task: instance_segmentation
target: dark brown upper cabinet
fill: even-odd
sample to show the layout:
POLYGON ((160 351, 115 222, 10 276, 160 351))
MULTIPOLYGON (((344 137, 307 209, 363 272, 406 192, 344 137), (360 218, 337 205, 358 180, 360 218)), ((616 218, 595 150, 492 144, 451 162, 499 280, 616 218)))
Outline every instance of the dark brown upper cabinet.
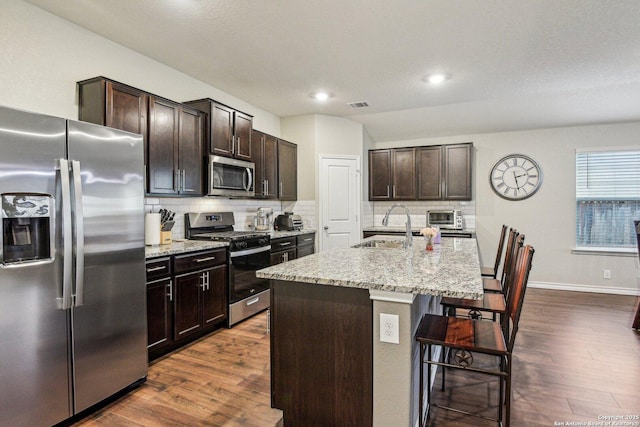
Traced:
POLYGON ((253 129, 252 134, 252 161, 255 165, 255 198, 261 198, 270 199, 278 197, 277 164, 277 138, 259 131, 253 129))
POLYGON ((251 161, 252 157, 252 147, 251 142, 253 117, 225 105, 208 98, 198 100, 188 101, 184 103, 206 113, 208 117, 206 129, 206 139, 208 143, 209 153, 213 155, 217 155, 251 161))
POLYGON ((278 139, 277 142, 278 186, 278 199, 286 201, 293 201, 297 200, 297 145, 284 140, 278 139))
POLYGON ((470 142, 466 144, 447 145, 443 146, 444 154, 444 168, 443 172, 444 190, 444 200, 472 200, 472 170, 473 146, 470 142))
POLYGON ((416 200, 416 152, 415 148, 402 148, 398 149, 369 150, 369 200, 416 200))
POLYGON ((473 144, 469 143, 449 145, 374 150, 369 150, 369 200, 458 200, 463 201, 472 199, 472 166, 473 144))
POLYGON ((204 192, 203 168, 205 158, 203 154, 204 122, 204 114, 194 108, 156 96, 136 88, 102 77, 98 77, 78 82, 79 102, 79 120, 90 122, 131 132, 141 134, 145 142, 146 194, 173 196, 202 196, 204 192))
POLYGON ((161 98, 149 96, 149 128, 148 161, 147 165, 148 173, 148 193, 161 195, 203 195, 204 186, 203 179, 203 139, 204 123, 203 114, 198 110, 161 98))

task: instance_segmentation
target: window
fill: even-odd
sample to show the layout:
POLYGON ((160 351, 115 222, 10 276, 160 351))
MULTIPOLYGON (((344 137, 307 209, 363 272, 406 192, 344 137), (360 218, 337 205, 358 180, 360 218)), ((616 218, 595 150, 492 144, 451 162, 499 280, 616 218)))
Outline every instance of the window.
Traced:
POLYGON ((640 220, 640 148, 594 151, 577 151, 576 157, 576 249, 599 249, 632 250, 636 248, 636 234, 633 220, 640 220))

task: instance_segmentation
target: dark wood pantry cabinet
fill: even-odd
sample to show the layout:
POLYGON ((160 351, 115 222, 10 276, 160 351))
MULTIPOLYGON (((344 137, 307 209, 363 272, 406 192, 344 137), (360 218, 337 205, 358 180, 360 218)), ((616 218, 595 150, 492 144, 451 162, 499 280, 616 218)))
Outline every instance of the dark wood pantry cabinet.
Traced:
POLYGON ((196 100, 188 101, 184 103, 208 114, 208 119, 206 129, 206 137, 209 153, 213 155, 217 155, 250 161, 252 157, 252 144, 251 140, 253 116, 246 114, 208 98, 196 100))

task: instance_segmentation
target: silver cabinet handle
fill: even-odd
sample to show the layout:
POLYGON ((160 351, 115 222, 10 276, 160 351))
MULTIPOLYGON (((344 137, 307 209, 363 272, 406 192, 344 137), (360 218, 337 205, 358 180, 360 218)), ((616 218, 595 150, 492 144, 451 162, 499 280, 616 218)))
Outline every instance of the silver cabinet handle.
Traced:
POLYGON ((235 140, 234 136, 231 136, 231 154, 235 154, 235 140))
POLYGON ((166 269, 166 266, 159 266, 157 267, 147 268, 146 271, 148 273, 152 272, 166 269))
POLYGON ((283 190, 283 185, 282 180, 279 185, 280 194, 278 195, 282 196, 283 190))
POLYGON ((186 181, 185 171, 183 168, 181 171, 181 189, 183 192, 186 191, 190 191, 192 190, 187 190, 185 186, 185 179, 186 181))
POLYGON ((179 169, 174 171, 175 179, 174 185, 173 186, 173 190, 175 191, 179 191, 180 185, 180 173, 179 169))
POLYGON ((269 195, 269 181, 267 180, 265 180, 265 187, 266 187, 265 191, 265 195, 269 195))
POLYGON ((397 197, 396 196, 396 186, 394 183, 393 188, 393 198, 397 197))
POLYGON ((172 281, 168 281, 170 282, 166 284, 168 291, 167 296, 168 296, 170 301, 173 301, 173 294, 172 285, 172 281))
MULTIPOLYGON (((307 241, 311 241, 314 239, 310 238, 306 238, 302 240, 306 242, 307 241)), ((325 228, 328 229, 328 226, 325 228)))
POLYGON ((293 244, 290 242, 283 242, 279 243, 279 246, 287 246, 293 244))
POLYGON ((72 298, 71 294, 72 290, 72 240, 71 217, 70 185, 69 182, 69 165, 67 159, 58 159, 56 162, 56 168, 60 174, 60 178, 62 206, 63 265, 62 298, 58 308, 65 309, 70 309, 72 304, 72 298))
POLYGON ((212 257, 208 257, 197 259, 195 259, 195 262, 199 263, 202 262, 214 260, 217 258, 214 256, 210 256, 212 257))
POLYGON ((200 286, 201 287, 203 291, 206 290, 206 273, 202 273, 200 277, 201 281, 200 286))
POLYGON ((80 162, 76 160, 72 160, 71 166, 73 182, 75 209, 75 261, 75 306, 82 306, 84 298, 84 247, 83 200, 80 162))
POLYGON ((387 187, 386 197, 390 197, 390 187, 388 184, 387 187))

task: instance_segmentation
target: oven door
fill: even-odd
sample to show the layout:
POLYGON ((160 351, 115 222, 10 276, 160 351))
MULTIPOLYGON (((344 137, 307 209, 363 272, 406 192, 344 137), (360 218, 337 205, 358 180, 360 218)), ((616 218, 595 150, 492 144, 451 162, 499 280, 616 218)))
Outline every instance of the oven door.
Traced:
POLYGON ((269 280, 265 279, 257 278, 255 272, 260 269, 267 268, 270 264, 270 246, 267 246, 240 251, 230 252, 229 301, 231 304, 247 298, 269 289, 269 280))
POLYGON ((217 156, 209 156, 209 178, 208 195, 213 196, 227 196, 250 197, 255 196, 254 185, 254 175, 255 163, 217 156))

